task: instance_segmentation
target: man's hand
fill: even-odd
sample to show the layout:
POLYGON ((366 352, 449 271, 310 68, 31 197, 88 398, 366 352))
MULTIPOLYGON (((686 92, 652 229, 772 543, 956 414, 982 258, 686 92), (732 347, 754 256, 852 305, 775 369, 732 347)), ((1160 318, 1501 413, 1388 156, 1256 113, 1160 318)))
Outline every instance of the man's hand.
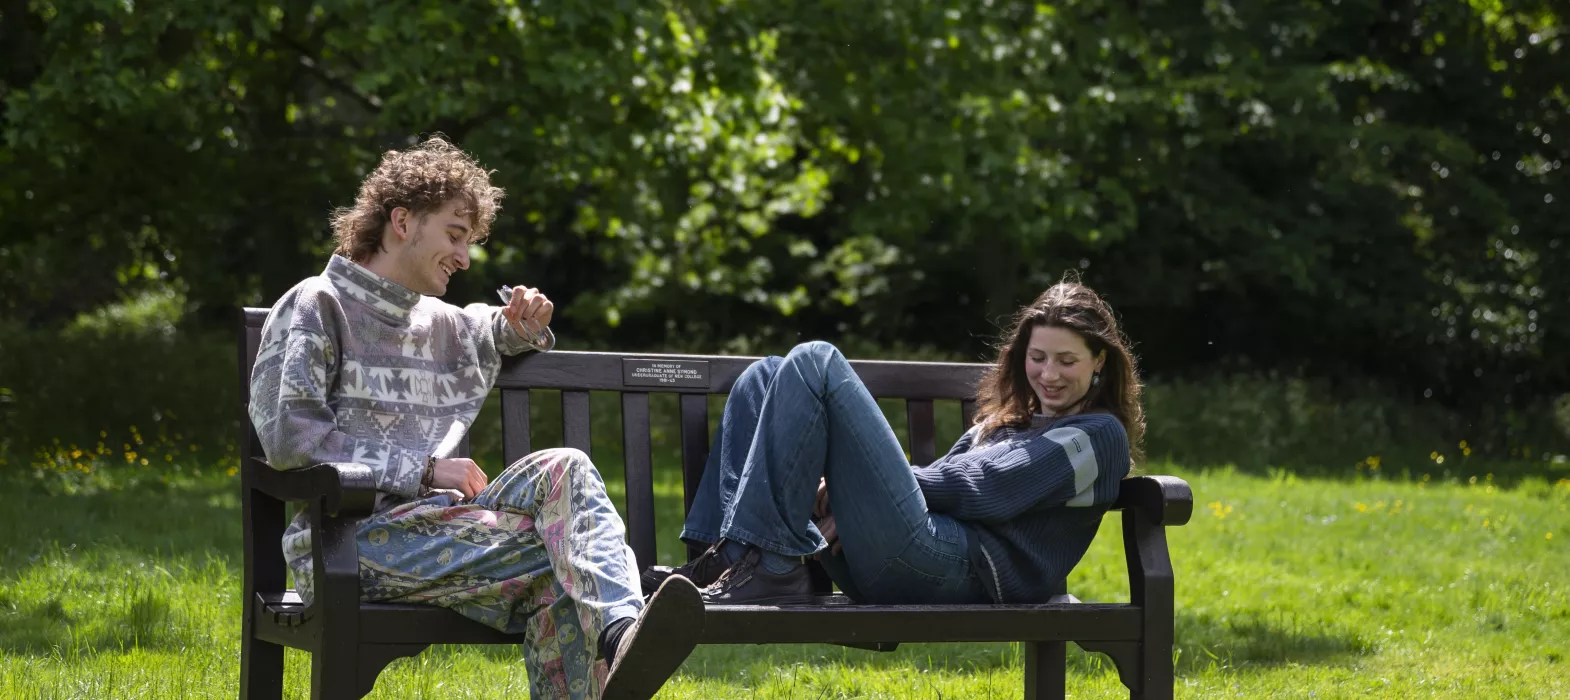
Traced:
POLYGON ((553 313, 554 305, 546 296, 537 289, 519 286, 512 288, 511 299, 503 309, 503 314, 521 338, 532 338, 539 336, 550 323, 553 313))
POLYGON ((488 479, 473 460, 465 458, 450 458, 436 460, 431 484, 433 488, 457 490, 463 494, 465 500, 472 499, 487 486, 488 479))

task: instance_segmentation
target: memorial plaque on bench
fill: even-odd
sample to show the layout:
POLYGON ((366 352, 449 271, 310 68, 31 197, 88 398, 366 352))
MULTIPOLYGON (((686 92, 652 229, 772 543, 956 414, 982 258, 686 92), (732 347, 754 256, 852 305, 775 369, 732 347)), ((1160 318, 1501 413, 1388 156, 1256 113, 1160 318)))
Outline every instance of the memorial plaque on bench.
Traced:
POLYGON ((627 386, 645 386, 669 388, 692 388, 708 390, 710 386, 709 363, 705 360, 645 359, 623 358, 623 383, 627 386))

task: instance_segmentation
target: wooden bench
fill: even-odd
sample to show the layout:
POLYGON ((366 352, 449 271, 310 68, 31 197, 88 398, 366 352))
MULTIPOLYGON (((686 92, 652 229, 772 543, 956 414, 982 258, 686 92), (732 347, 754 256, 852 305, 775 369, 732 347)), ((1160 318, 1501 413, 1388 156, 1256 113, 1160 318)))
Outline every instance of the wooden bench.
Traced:
MULTIPOLYGON (((267 309, 249 307, 242 312, 238 340, 243 432, 241 459, 244 530, 244 602, 241 697, 278 698, 282 693, 284 647, 312 653, 312 698, 358 698, 370 692, 379 673, 395 658, 418 654, 431 644, 520 644, 521 636, 507 636, 440 607, 360 603, 355 531, 357 520, 371 514, 376 490, 369 470, 320 466, 284 472, 266 466, 243 404, 249 397, 249 379, 267 309), (313 523, 315 604, 307 608, 287 587, 280 544, 288 502, 305 504, 313 523)), ((1125 480, 1116 508, 1121 510, 1131 598, 1127 604, 1082 603, 1069 596, 1036 605, 903 606, 857 605, 831 593, 821 569, 814 571, 823 604, 807 606, 709 606, 703 644, 826 643, 888 651, 902 642, 1024 642, 1025 698, 1062 698, 1065 694, 1065 642, 1111 656, 1132 698, 1171 698, 1173 691, 1174 588, 1164 528, 1188 522, 1193 500, 1186 482, 1170 476, 1141 476, 1125 480)), ((685 507, 689 508, 710 448, 708 394, 724 394, 754 358, 557 351, 506 358, 497 383, 502 399, 503 452, 508 465, 530 452, 530 389, 560 390, 564 444, 590 453, 590 391, 615 391, 621 396, 628 536, 640 568, 657 563, 649 411, 649 392, 678 393, 685 507)), ((853 367, 876 397, 905 399, 912 461, 923 465, 935 460, 934 400, 961 400, 966 425, 972 421, 974 387, 985 365, 853 360, 853 367)))

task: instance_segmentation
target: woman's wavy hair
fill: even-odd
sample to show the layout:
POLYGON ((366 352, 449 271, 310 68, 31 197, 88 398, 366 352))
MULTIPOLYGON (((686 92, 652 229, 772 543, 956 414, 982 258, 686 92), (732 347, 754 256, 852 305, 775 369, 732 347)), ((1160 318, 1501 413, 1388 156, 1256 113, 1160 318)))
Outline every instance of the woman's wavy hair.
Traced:
POLYGON ((982 437, 1004 427, 1022 428, 1029 425, 1033 414, 1040 412, 1039 400, 1024 371, 1027 348, 1033 331, 1043 326, 1064 328, 1075 332, 1085 340, 1093 356, 1105 353, 1105 360, 1099 378, 1077 404, 1082 412, 1107 412, 1120 421, 1128 435, 1133 465, 1142 464, 1144 455, 1142 444, 1145 422, 1140 400, 1142 390, 1135 358, 1110 306, 1072 273, 1016 313, 1011 326, 1002 336, 996 362, 984 375, 978 386, 976 422, 982 425, 982 437))
POLYGON ((504 191, 490 184, 490 173, 481 167, 474 158, 438 135, 404 151, 387 151, 378 166, 362 183, 353 206, 338 209, 332 214, 331 221, 336 243, 335 253, 363 263, 383 249, 382 235, 394 208, 401 207, 422 218, 455 199, 462 202, 457 213, 471 220, 471 243, 484 241, 496 216, 504 191))

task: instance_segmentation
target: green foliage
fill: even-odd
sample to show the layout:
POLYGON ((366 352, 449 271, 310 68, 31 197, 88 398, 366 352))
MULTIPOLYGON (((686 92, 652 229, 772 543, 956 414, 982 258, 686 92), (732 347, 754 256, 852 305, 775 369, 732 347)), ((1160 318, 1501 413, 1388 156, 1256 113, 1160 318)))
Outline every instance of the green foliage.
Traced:
MULTIPOLYGON (((228 334, 173 328, 181 304, 178 295, 147 295, 76 319, 61 332, 13 328, 0 334, 0 470, 29 472, 49 493, 94 493, 122 481, 158 482, 179 474, 180 464, 194 460, 233 460, 241 427, 232 340, 228 334)), ((1160 379, 1146 383, 1147 451, 1151 458, 1198 465, 1230 465, 1256 475, 1281 467, 1299 474, 1373 472, 1481 475, 1482 463, 1498 469, 1508 462, 1512 474, 1555 473, 1570 453, 1570 433, 1563 428, 1570 397, 1522 404, 1517 408, 1465 414, 1431 399, 1405 398, 1387 383, 1343 379, 1337 383, 1277 373, 1231 373, 1193 379, 1160 379)), ((500 392, 494 392, 480 413, 471 436, 472 455, 492 474, 505 467, 499 430, 500 392)), ((592 429, 600 455, 620 461, 620 401, 610 392, 592 394, 592 429)), ((559 392, 535 390, 530 406, 533 447, 562 444, 559 392)), ((651 398, 651 427, 664 460, 676 462, 675 441, 660 438, 679 434, 675 395, 657 394, 651 398)), ((937 361, 963 359, 925 347, 876 348, 866 340, 843 346, 850 357, 937 361)), ((938 402, 937 439, 951 441, 963 431, 957 402, 938 402)), ((883 401, 886 416, 902 440, 906 437, 903 401, 883 401)), ((710 421, 717 425, 725 400, 717 395, 710 399, 710 421)), ((731 349, 760 355, 783 348, 746 346, 731 349)))
POLYGON ((214 331, 181 331, 176 324, 184 304, 179 295, 151 293, 76 318, 62 330, 32 329, 12 323, 0 329, 0 459, 29 464, 48 473, 70 491, 85 487, 94 480, 82 464, 121 462, 164 470, 178 457, 232 455, 239 428, 240 414, 233 335, 214 331))
POLYGON ((1570 450, 1570 435, 1559 431, 1546 401, 1512 410, 1486 411, 1479 416, 1458 413, 1430 400, 1402 398, 1386 384, 1344 380, 1336 383, 1275 374, 1224 376, 1154 383, 1147 387, 1147 453, 1154 458, 1198 465, 1229 465, 1258 475, 1278 467, 1297 473, 1345 474, 1357 471, 1481 475, 1484 463, 1496 469, 1513 462, 1512 472, 1526 473, 1559 467, 1570 450))
POLYGON ((553 2, 130 2, 37 0, 7 11, 0 32, 8 57, 0 71, 0 315, 47 326, 143 289, 183 289, 198 317, 210 323, 235 303, 265 303, 320 266, 329 242, 325 213, 346 202, 382 150, 440 130, 475 152, 510 193, 488 254, 453 292, 474 299, 500 279, 541 285, 561 301, 563 329, 626 347, 771 342, 806 336, 926 344, 969 356, 981 351, 998 318, 1074 267, 1119 307, 1151 371, 1184 375, 1229 358, 1322 376, 1377 375, 1453 406, 1509 405, 1570 390, 1570 374, 1544 350, 1570 342, 1565 249, 1561 237, 1567 72, 1564 7, 1540 0, 1513 4, 1354 0, 1187 5, 1169 2, 975 3, 921 0, 650 3, 553 2))

